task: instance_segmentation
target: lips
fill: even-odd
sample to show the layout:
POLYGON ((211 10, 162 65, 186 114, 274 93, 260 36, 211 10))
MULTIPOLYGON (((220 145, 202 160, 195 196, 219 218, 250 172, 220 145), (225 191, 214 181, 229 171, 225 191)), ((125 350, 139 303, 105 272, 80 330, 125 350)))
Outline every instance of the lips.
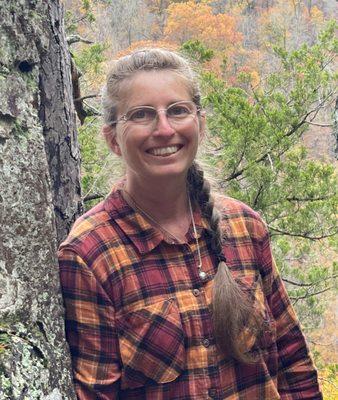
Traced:
POLYGON ((161 147, 151 148, 147 150, 147 153, 151 154, 151 155, 164 157, 167 156, 174 154, 180 150, 183 146, 181 145, 173 145, 171 146, 161 147))

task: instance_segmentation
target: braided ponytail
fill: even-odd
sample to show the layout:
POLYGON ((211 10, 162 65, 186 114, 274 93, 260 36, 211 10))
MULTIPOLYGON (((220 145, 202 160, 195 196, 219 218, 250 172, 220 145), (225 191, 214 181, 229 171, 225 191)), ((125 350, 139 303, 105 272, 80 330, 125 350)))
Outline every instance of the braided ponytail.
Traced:
POLYGON ((189 169, 187 179, 189 192, 194 202, 200 206, 202 214, 208 219, 211 230, 211 246, 212 252, 216 255, 218 262, 218 268, 214 279, 212 304, 213 310, 213 322, 216 342, 218 347, 221 351, 225 355, 246 363, 256 361, 253 357, 245 353, 245 347, 243 341, 248 335, 257 337, 260 333, 262 323, 261 319, 246 295, 233 278, 225 262, 222 247, 222 234, 220 226, 220 213, 215 207, 209 182, 204 178, 204 174, 202 169, 195 161, 189 169))

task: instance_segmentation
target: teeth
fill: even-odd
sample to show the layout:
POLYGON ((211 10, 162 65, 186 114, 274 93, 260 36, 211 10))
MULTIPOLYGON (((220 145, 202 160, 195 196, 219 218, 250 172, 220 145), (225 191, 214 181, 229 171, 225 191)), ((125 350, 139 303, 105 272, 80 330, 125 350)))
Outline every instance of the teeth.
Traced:
POLYGON ((175 153, 179 150, 179 146, 167 146, 169 147, 158 148, 154 148, 149 150, 148 152, 153 155, 158 156, 165 156, 170 155, 175 153))

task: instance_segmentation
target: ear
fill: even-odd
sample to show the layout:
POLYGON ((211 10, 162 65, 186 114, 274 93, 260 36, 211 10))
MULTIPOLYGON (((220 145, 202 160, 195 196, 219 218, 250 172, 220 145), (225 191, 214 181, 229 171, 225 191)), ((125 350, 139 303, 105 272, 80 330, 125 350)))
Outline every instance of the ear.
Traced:
POLYGON ((111 138, 111 142, 110 142, 109 146, 114 153, 119 156, 121 156, 122 155, 120 147, 116 139, 116 136, 115 136, 111 138))
POLYGON ((109 147, 116 155, 121 156, 121 152, 120 147, 116 139, 116 132, 115 127, 106 124, 102 127, 101 131, 109 147))
POLYGON ((199 121, 199 126, 200 124, 199 131, 199 139, 200 143, 205 137, 206 133, 206 113, 203 109, 201 112, 200 110, 199 121))

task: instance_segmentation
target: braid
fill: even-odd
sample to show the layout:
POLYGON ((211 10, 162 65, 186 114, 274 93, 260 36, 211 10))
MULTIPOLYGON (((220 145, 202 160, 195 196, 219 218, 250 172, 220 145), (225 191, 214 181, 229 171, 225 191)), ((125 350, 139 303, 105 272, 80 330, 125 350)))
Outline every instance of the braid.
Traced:
POLYGON ((211 247, 212 253, 216 255, 218 262, 218 267, 217 272, 214 278, 212 306, 213 304, 213 322, 216 342, 222 353, 243 362, 252 362, 256 360, 253 357, 245 353, 245 342, 248 335, 255 338, 260 334, 261 327, 262 323, 261 318, 248 298, 233 278, 226 264, 226 260, 223 254, 222 241, 223 236, 220 225, 221 215, 215 206, 211 191, 210 183, 204 177, 204 173, 201 167, 195 161, 189 169, 187 179, 189 193, 194 203, 199 205, 203 216, 208 219, 211 231, 211 247))
POLYGON ((211 249, 220 261, 224 259, 222 248, 222 233, 220 227, 220 214, 214 205, 214 199, 211 195, 211 186, 207 179, 204 178, 204 170, 194 161, 188 172, 188 178, 189 192, 195 203, 199 205, 202 211, 202 215, 208 219, 211 231, 212 238, 211 243, 211 249))

